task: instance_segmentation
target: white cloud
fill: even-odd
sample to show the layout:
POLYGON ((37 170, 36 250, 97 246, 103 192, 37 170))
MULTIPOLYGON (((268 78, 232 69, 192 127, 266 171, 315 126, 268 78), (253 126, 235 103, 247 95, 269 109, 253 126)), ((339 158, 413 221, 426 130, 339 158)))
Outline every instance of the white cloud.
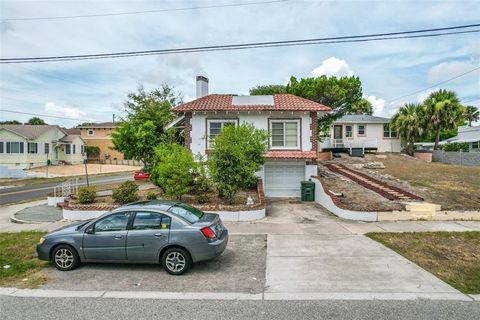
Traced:
MULTIPOLYGON (((451 61, 449 62, 443 62, 434 66, 428 70, 428 80, 431 82, 438 82, 446 80, 472 70, 479 65, 468 61, 451 61)), ((480 71, 470 73, 470 77, 466 76, 458 79, 464 81, 469 81, 472 76, 478 78, 480 71)))
POLYGON ((329 76, 352 76, 353 72, 345 60, 342 60, 335 57, 331 57, 323 61, 321 65, 311 71, 311 74, 316 77, 324 75, 329 76))
POLYGON ((64 107, 57 105, 53 102, 48 102, 45 106, 45 112, 49 114, 50 115, 62 117, 65 117, 82 120, 81 119, 86 116, 86 113, 74 107, 64 107))
POLYGON ((365 99, 369 101, 372 105, 374 114, 379 115, 384 115, 384 110, 386 101, 384 99, 371 95, 369 96, 364 96, 365 99))

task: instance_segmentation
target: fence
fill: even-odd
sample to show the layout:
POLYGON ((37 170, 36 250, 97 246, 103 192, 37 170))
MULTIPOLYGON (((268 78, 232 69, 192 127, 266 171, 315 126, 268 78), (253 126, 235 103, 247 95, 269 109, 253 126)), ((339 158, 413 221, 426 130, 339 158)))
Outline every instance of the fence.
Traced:
POLYGON ((470 152, 454 151, 456 152, 451 151, 435 150, 432 154, 432 162, 440 162, 449 164, 453 164, 467 166, 480 166, 480 152, 470 152))
POLYGON ((66 181, 54 187, 54 197, 65 197, 69 196, 78 192, 78 183, 79 179, 78 178, 74 178, 66 181))
POLYGON ((141 166, 144 164, 140 161, 134 160, 124 160, 110 159, 106 160, 94 159, 88 159, 87 162, 90 163, 103 164, 118 165, 137 166, 141 166))

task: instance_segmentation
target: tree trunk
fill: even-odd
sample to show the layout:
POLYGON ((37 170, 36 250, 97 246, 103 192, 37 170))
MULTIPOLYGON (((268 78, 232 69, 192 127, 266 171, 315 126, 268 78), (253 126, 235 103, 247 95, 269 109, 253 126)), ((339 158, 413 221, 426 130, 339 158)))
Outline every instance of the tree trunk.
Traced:
POLYGON ((434 150, 437 150, 438 148, 440 137, 440 129, 438 129, 436 135, 434 147, 434 150))

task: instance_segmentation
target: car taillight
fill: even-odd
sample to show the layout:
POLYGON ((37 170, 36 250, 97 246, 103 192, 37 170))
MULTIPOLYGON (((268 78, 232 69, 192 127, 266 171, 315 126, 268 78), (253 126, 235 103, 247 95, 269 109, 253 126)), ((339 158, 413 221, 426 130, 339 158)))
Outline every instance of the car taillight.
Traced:
POLYGON ((208 239, 212 239, 216 237, 216 236, 213 230, 209 227, 206 227, 201 229, 202 234, 208 239))

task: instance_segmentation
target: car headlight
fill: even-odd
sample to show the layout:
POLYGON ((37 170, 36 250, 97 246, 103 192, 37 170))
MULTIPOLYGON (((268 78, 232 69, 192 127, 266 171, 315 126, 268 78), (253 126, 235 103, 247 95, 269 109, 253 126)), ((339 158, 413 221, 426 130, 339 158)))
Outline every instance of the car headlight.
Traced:
POLYGON ((40 245, 44 243, 45 242, 45 238, 43 237, 41 237, 38 244, 40 245))

